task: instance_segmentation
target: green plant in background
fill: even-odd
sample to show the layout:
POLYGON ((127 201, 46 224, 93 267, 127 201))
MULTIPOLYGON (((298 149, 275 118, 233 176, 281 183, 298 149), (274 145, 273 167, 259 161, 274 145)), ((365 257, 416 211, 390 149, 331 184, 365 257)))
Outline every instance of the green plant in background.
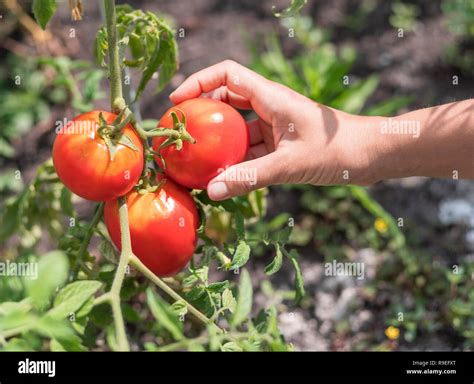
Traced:
POLYGON ((474 0, 444 0, 441 6, 446 22, 448 28, 457 38, 456 42, 448 45, 445 49, 446 60, 451 64, 459 68, 469 74, 473 74, 474 62, 474 0))
POLYGON ((416 4, 412 4, 406 3, 400 1, 396 1, 392 3, 392 13, 389 18, 389 22, 394 28, 401 29, 408 32, 414 30, 417 22, 417 17, 420 13, 420 9, 416 4))
MULTIPOLYGON (((47 121, 51 115, 51 110, 55 106, 70 102, 72 107, 79 112, 90 110, 94 101, 104 96, 99 89, 101 80, 104 76, 104 71, 95 68, 89 63, 85 61, 75 61, 65 57, 49 58, 25 58, 10 54, 6 59, 5 65, 0 68, 0 98, 2 102, 0 106, 0 165, 7 164, 14 156, 13 142, 29 132, 38 122, 47 121)), ((21 180, 12 168, 0 174, 0 194, 5 194, 10 191, 17 192, 23 187, 21 180)))
MULTIPOLYGON (((382 260, 376 279, 366 285, 367 292, 391 292, 391 311, 386 318, 387 324, 404 330, 403 339, 412 343, 420 332, 431 332, 443 324, 458 330, 459 334, 466 338, 466 347, 473 346, 472 324, 474 320, 473 309, 472 281, 464 271, 472 270, 472 263, 464 262, 459 266, 462 274, 453 276, 449 266, 434 264, 432 255, 408 247, 404 233, 393 217, 370 196, 366 189, 355 186, 322 187, 300 186, 285 186, 286 191, 299 199, 298 218, 289 242, 300 247, 311 247, 323 255, 326 261, 346 259, 345 245, 353 248, 370 247, 375 250, 388 251, 395 256, 382 260), (459 290, 450 288, 450 278, 460 282, 459 290), (413 305, 404 306, 400 298, 409 298, 413 305), (439 300, 446 308, 433 307, 432 303, 439 300), (404 321, 397 321, 400 313, 404 316, 404 321)), ((390 115, 407 105, 412 98, 406 97, 395 97, 378 104, 366 107, 367 102, 377 87, 377 79, 375 75, 365 79, 356 79, 349 74, 356 57, 355 51, 348 46, 338 51, 328 40, 328 33, 314 27, 309 18, 299 17, 282 20, 283 26, 293 33, 301 48, 289 59, 284 55, 282 46, 275 34, 269 36, 265 41, 265 50, 261 53, 256 45, 251 45, 252 59, 251 67, 266 77, 286 85, 320 103, 352 113, 365 113, 371 115, 390 115)), ((289 218, 289 214, 280 214, 267 224, 257 223, 250 228, 258 235, 273 227, 283 226, 289 218)), ((413 9, 409 12, 401 6, 399 14, 411 15, 408 19, 413 21, 417 12, 413 9)), ((263 248, 254 251, 263 253, 263 248)))

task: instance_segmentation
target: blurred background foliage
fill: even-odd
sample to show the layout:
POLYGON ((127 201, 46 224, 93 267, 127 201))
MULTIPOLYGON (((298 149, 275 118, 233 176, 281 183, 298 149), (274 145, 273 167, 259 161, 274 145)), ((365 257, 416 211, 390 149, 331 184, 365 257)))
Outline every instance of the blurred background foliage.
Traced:
MULTIPOLYGON (((474 345, 474 265, 471 250, 463 243, 467 224, 453 223, 448 230, 436 219, 427 224, 416 217, 405 217, 400 203, 378 202, 374 191, 352 186, 332 187, 286 186, 269 189, 235 203, 245 207, 248 226, 246 236, 252 250, 246 289, 254 283, 255 302, 271 309, 255 316, 254 328, 265 336, 255 344, 241 344, 223 340, 221 350, 255 349, 261 341, 274 350, 288 348, 282 341, 280 331, 296 349, 369 350, 418 349, 472 349, 474 345), (299 306, 295 306, 290 271, 293 266, 283 266, 281 275, 271 273, 285 245, 299 250, 302 265, 301 278, 306 280, 306 293, 299 306), (374 272, 361 281, 323 275, 324 263, 332 260, 363 263, 374 272), (267 278, 263 278, 261 264, 266 265, 267 278), (328 308, 329 318, 320 312, 328 308), (292 232, 284 231, 290 225, 292 232)), ((203 1, 187 12, 174 11, 172 1, 138 2, 144 8, 168 12, 190 37, 179 40, 184 75, 230 56, 270 79, 284 84, 316 101, 354 114, 391 115, 426 104, 446 101, 449 85, 436 89, 439 73, 460 75, 465 83, 472 85, 474 62, 474 0, 412 1, 344 1, 327 7, 310 2, 299 17, 277 20, 270 14, 271 3, 203 1), (398 74, 406 68, 398 61, 390 67, 384 54, 392 49, 384 38, 402 28, 406 41, 417 38, 428 43, 430 35, 421 36, 430 23, 450 37, 429 70, 409 54, 403 58, 429 76, 425 85, 431 98, 424 98, 405 85, 398 74), (364 45, 364 38, 375 33, 380 37, 380 51, 370 53, 371 40, 364 45), (220 24, 219 20, 247 26, 243 35, 220 24), (236 35, 240 45, 231 45, 223 36, 236 35), (199 23, 193 13, 212 16, 199 23), (226 45, 206 55, 222 39, 226 45), (251 28, 261 21, 262 29, 251 28)), ((0 256, 2 260, 40 261, 40 267, 54 264, 56 280, 38 288, 29 286, 19 279, 0 278, 0 329, 9 329, 9 321, 35 325, 26 336, 9 342, 7 349, 42 349, 45 336, 50 342, 50 350, 114 349, 110 313, 102 306, 91 307, 90 302, 100 286, 83 280, 84 287, 63 287, 84 290, 84 296, 73 305, 80 315, 74 324, 56 319, 54 307, 61 307, 61 295, 53 297, 52 287, 66 283, 80 252, 86 252, 84 260, 93 264, 100 250, 102 257, 93 273, 106 285, 111 283, 116 254, 101 226, 92 252, 81 250, 81 241, 87 234, 86 219, 92 216, 91 207, 73 196, 59 183, 48 159, 53 136, 53 124, 59 117, 105 105, 100 86, 105 73, 94 65, 86 31, 98 27, 99 9, 87 9, 87 19, 73 25, 65 12, 50 28, 58 34, 72 25, 83 34, 80 48, 50 53, 35 49, 38 43, 11 14, 4 19, 9 31, 0 36, 0 182, 0 256), (71 218, 77 221, 74 227, 66 225, 71 218), (48 306, 36 305, 42 300, 48 300, 48 306), (91 319, 81 328, 81 318, 91 319)), ((146 350, 159 350, 161 344, 171 343, 169 349, 213 349, 205 343, 183 341, 180 303, 170 306, 135 276, 127 277, 123 291, 124 313, 134 336, 146 350), (140 318, 156 317, 157 322, 140 322, 140 318)), ((197 264, 186 282, 179 276, 173 284, 183 286, 188 298, 211 315, 215 297, 221 297, 228 284, 213 286, 211 281, 222 278, 222 271, 210 271, 197 264), (204 288, 195 289, 193 277, 207 282, 204 288)), ((240 237, 230 228, 235 216, 216 207, 210 209, 206 235, 222 244, 240 237)), ((152 118, 167 108, 166 96, 144 95, 143 108, 152 118)), ((206 243, 200 251, 222 264, 222 255, 206 243)), ((417 191, 403 183, 396 185, 396 193, 410 197, 417 191)), ((193 326, 185 332, 200 336, 193 326)), ((469 97, 460 91, 454 97, 469 97)), ((383 184, 382 193, 392 190, 383 184)), ((471 182, 467 194, 474 192, 471 182)), ((443 199, 453 190, 447 188, 443 199)))

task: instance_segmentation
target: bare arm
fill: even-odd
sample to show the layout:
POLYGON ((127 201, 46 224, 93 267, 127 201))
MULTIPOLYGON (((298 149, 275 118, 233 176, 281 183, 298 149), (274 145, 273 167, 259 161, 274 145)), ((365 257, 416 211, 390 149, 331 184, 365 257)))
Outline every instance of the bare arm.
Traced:
POLYGON ((203 95, 219 98, 240 109, 252 109, 259 116, 255 120, 248 122, 251 140, 247 161, 233 167, 250 168, 256 171, 257 184, 249 184, 247 180, 236 180, 226 177, 226 173, 236 171, 229 169, 216 177, 208 184, 208 192, 211 198, 218 200, 238 195, 270 184, 299 183, 319 185, 344 184, 370 184, 383 179, 413 176, 423 176, 453 178, 474 178, 474 99, 415 111, 392 118, 359 116, 349 114, 318 104, 286 87, 266 79, 235 62, 225 61, 200 71, 189 77, 169 98, 175 103, 203 95))

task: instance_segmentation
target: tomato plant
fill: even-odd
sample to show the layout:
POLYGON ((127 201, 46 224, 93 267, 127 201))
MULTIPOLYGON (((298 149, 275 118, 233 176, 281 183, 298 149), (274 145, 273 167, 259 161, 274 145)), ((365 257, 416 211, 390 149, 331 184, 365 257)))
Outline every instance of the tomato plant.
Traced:
POLYGON ((205 98, 198 98, 185 101, 176 106, 169 109, 162 117, 159 122, 161 128, 172 128, 175 123, 172 112, 185 115, 186 129, 196 142, 185 142, 181 147, 168 145, 171 141, 161 138, 153 138, 153 149, 161 155, 155 157, 157 162, 161 165, 167 175, 179 183, 189 188, 205 189, 209 181, 228 167, 243 161, 249 146, 249 135, 247 126, 243 118, 234 108, 227 104, 217 100, 205 98))
POLYGON ((130 124, 126 124, 122 131, 112 132, 115 128, 111 124, 118 119, 117 115, 103 111, 94 111, 79 115, 64 127, 59 129, 53 147, 53 161, 58 175, 62 182, 74 193, 89 200, 98 201, 106 201, 114 199, 129 192, 138 181, 143 169, 143 147, 139 137, 130 124))
MULTIPOLYGON (((168 179, 162 179, 154 192, 145 191, 141 193, 132 190, 127 196, 127 200, 131 241, 133 253, 157 276, 168 276, 177 274, 188 262, 194 253, 197 240, 197 231, 199 220, 196 204, 187 190, 168 179)), ((120 248, 120 227, 118 205, 116 200, 106 202, 104 213, 105 224, 114 243, 120 248)))

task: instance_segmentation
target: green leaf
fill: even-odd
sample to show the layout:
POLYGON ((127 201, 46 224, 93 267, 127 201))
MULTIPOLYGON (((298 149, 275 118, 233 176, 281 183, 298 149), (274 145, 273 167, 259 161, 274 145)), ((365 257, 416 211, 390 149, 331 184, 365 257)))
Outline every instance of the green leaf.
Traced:
POLYGON ((117 263, 118 258, 114 247, 110 241, 106 239, 102 239, 102 240, 99 245, 99 252, 109 261, 113 263, 117 263))
POLYGON ((74 208, 72 202, 72 193, 65 187, 64 186, 61 190, 60 201, 61 211, 62 209, 63 213, 71 217, 74 216, 74 208))
POLYGON ((80 352, 87 351, 87 349, 83 344, 82 346, 82 341, 80 337, 76 335, 70 335, 67 339, 52 339, 50 343, 50 350, 56 352, 70 351, 73 352, 80 352))
POLYGON ((245 242, 242 239, 238 244, 236 248, 235 252, 233 256, 232 263, 230 269, 233 270, 241 267, 246 264, 249 259, 251 250, 250 246, 245 242))
POLYGON ((170 309, 179 317, 184 316, 188 313, 188 308, 185 301, 183 300, 178 300, 171 305, 170 309))
POLYGON ((0 331, 16 328, 23 327, 23 326, 27 327, 36 321, 36 317, 28 311, 31 309, 23 302, 18 303, 2 303, 2 310, 0 318, 0 331))
POLYGON ((270 275, 271 275, 277 272, 281 269, 282 265, 283 257, 283 253, 282 253, 280 244, 276 243, 275 246, 276 253, 275 257, 271 263, 267 265, 264 269, 265 274, 270 275))
POLYGON ((226 288, 222 294, 222 307, 227 309, 232 313, 234 312, 237 304, 237 302, 234 297, 231 290, 226 288))
POLYGON ((42 335, 46 337, 64 340, 74 337, 75 335, 74 331, 71 324, 66 320, 62 320, 54 319, 48 316, 44 316, 35 323, 35 330, 42 335))
POLYGON ((3 351, 20 352, 30 352, 33 350, 33 346, 27 341, 23 339, 19 338, 11 338, 13 339, 9 339, 8 343, 2 348, 3 351))
POLYGON ((225 289, 229 287, 229 283, 226 279, 226 281, 220 282, 216 282, 211 284, 207 286, 207 290, 211 292, 216 292, 220 293, 225 289))
POLYGON ((42 28, 44 30, 47 24, 56 11, 57 6, 56 4, 56 0, 33 0, 33 4, 32 9, 36 20, 42 28))
POLYGON ((235 342, 228 342, 224 344, 223 344, 221 348, 222 351, 225 352, 239 352, 243 351, 242 347, 241 347, 235 342))
POLYGON ((301 269, 297 260, 298 254, 296 250, 292 249, 288 254, 288 252, 286 253, 289 258, 291 261, 295 271, 294 285, 295 287, 295 302, 298 304, 304 296, 305 294, 304 281, 302 275, 301 269))
POLYGON ((4 241, 14 234, 20 226, 23 212, 27 203, 29 196, 29 188, 26 188, 20 195, 13 200, 8 202, 6 206, 4 214, 2 216, 2 224, 0 227, 0 242, 4 241))
POLYGON ((236 231, 238 239, 244 239, 245 237, 245 225, 244 218, 241 212, 240 211, 236 211, 234 214, 234 218, 236 231))
POLYGON ((55 298, 53 308, 48 313, 48 315, 54 318, 59 319, 67 317, 71 314, 77 312, 97 291, 101 287, 102 283, 98 281, 86 280, 81 281, 77 281, 69 284, 62 289, 55 298))
POLYGON ((148 305, 153 315, 156 319, 159 325, 169 331, 175 340, 179 340, 183 339, 182 324, 179 320, 175 313, 170 309, 168 304, 155 294, 151 288, 148 288, 146 292, 148 305))
POLYGON ((237 326, 247 319, 251 313, 253 289, 251 279, 249 273, 244 269, 241 274, 240 279, 238 294, 237 302, 233 316, 231 322, 232 326, 237 326))
POLYGON ((38 274, 37 279, 24 278, 24 282, 27 292, 31 299, 33 304, 37 308, 44 308, 49 302, 51 297, 56 289, 65 283, 68 275, 68 269, 69 265, 68 260, 64 253, 60 251, 53 251, 39 258, 38 265, 38 274))

